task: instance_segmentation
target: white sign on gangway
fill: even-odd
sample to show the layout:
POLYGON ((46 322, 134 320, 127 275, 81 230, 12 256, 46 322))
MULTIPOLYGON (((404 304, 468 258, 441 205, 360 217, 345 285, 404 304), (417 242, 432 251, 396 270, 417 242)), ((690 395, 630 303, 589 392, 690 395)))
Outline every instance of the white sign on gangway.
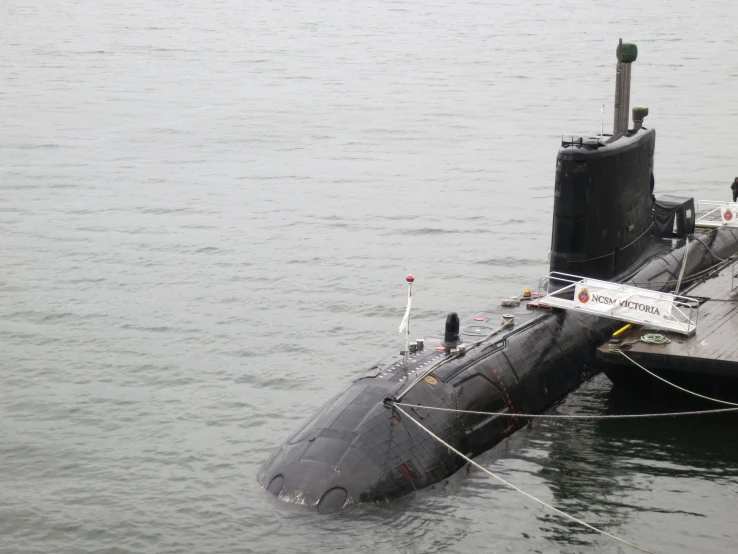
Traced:
POLYGON ((695 221, 695 226, 706 227, 721 227, 725 226, 732 227, 738 227, 738 203, 722 202, 703 200, 698 200, 696 210, 698 215, 695 221))
POLYGON ((662 292, 555 272, 552 272, 549 276, 542 278, 540 286, 542 296, 539 301, 541 305, 578 311, 690 335, 696 328, 699 304, 697 300, 662 292))

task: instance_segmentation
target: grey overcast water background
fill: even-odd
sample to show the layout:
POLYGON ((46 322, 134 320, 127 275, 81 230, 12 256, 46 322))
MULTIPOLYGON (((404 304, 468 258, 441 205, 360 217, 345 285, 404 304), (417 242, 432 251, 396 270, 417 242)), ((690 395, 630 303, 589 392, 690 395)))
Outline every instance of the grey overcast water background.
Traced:
MULTIPOLYGON (((1 0, 0 16, 0 553, 232 553, 399 552, 618 553, 629 549, 563 521, 476 470, 460 472, 441 485, 387 505, 361 507, 327 517, 275 501, 255 484, 257 468, 309 415, 376 360, 402 345, 397 329, 405 307, 405 274, 415 274, 414 330, 419 335, 439 329, 448 310, 468 314, 532 285, 547 270, 555 158, 561 134, 598 133, 604 102, 606 131, 611 128, 616 39, 638 43, 631 102, 651 107, 646 126, 657 128, 656 191, 728 200, 730 181, 737 175, 738 63, 735 1, 461 2, 382 1, 1 0)), ((516 484, 572 514, 661 553, 736 552, 738 479, 735 417, 668 421, 541 423, 526 428, 478 460, 516 484)), ((615 395, 600 375, 554 410, 569 414, 650 409, 615 395)))

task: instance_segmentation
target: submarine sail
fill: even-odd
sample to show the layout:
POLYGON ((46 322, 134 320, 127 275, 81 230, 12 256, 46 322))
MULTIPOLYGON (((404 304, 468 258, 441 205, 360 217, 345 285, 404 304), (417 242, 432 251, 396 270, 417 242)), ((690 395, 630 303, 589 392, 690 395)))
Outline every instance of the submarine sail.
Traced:
POLYGON ((631 268, 653 242, 652 227, 653 162, 655 147, 655 130, 640 128, 629 131, 627 126, 630 89, 631 64, 637 59, 636 45, 621 42, 617 49, 617 75, 614 128, 612 136, 606 141, 599 137, 566 141, 557 155, 551 252, 551 271, 609 280, 631 268))
MULTIPOLYGON (((403 355, 392 355, 367 370, 314 415, 265 461, 257 476, 259 483, 279 499, 328 511, 339 510, 354 503, 390 500, 443 480, 465 465, 464 459, 445 448, 411 422, 392 405, 400 397, 405 404, 487 412, 483 415, 408 408, 409 414, 454 448, 476 457, 527 423, 523 417, 503 417, 497 414, 539 413, 589 379, 595 359, 594 349, 612 333, 614 322, 597 316, 573 312, 532 309, 524 297, 518 305, 495 306, 461 320, 451 313, 444 331, 426 338, 407 354, 407 365, 403 355)), ((638 107, 639 123, 628 129, 630 66, 638 55, 634 44, 618 45, 615 128, 612 136, 563 141, 557 157, 550 270, 630 283, 658 290, 667 290, 685 258, 683 243, 653 237, 652 203, 655 132, 640 125, 646 111, 638 107)), ((738 243, 732 234, 719 229, 701 237, 715 255, 725 259, 738 252, 738 243)), ((714 265, 714 261, 704 250, 690 249, 685 263, 691 275, 714 265)))

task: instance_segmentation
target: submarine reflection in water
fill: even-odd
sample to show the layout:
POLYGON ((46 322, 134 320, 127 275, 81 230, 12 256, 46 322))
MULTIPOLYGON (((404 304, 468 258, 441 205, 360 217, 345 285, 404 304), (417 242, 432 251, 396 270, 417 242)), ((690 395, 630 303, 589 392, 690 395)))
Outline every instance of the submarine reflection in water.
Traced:
MULTIPOLYGON (((445 332, 425 338, 423 347, 410 354, 406 369, 401 355, 393 355, 368 370, 341 393, 329 401, 263 464, 257 480, 279 499, 325 510, 338 510, 353 503, 390 500, 445 479, 464 465, 465 461, 442 446, 393 407, 391 400, 401 396, 404 403, 453 409, 490 412, 496 415, 477 415, 403 408, 432 432, 461 452, 474 456, 487 450, 525 424, 526 419, 497 415, 501 413, 539 413, 588 379, 595 348, 611 334, 613 321, 581 313, 529 309, 523 297, 519 306, 492 307, 460 322, 454 313, 449 316, 445 332), (452 348, 477 343, 476 347, 452 355, 452 348), (514 315, 513 323, 503 326, 502 315, 514 315)), ((637 57, 636 45, 620 44, 617 51, 616 113, 613 135, 563 142, 557 156, 550 270, 606 280, 634 283, 656 290, 670 290, 669 281, 677 277, 685 253, 683 241, 663 240, 653 235, 652 199, 655 131, 641 126, 646 109, 636 108, 639 118, 634 129, 627 130, 631 64, 637 57)), ((718 257, 726 258, 738 251, 738 243, 728 229, 698 235, 718 257)), ((707 250, 691 248, 686 263, 686 277, 715 264, 707 250)))

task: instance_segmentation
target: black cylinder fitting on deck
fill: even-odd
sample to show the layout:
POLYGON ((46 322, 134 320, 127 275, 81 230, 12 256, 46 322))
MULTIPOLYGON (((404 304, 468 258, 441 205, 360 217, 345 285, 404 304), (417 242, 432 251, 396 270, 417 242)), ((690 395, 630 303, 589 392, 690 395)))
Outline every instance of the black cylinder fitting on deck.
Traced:
POLYGON ((448 314, 445 325, 444 346, 454 346, 458 344, 460 340, 459 336, 460 322, 457 313, 452 312, 448 314))

